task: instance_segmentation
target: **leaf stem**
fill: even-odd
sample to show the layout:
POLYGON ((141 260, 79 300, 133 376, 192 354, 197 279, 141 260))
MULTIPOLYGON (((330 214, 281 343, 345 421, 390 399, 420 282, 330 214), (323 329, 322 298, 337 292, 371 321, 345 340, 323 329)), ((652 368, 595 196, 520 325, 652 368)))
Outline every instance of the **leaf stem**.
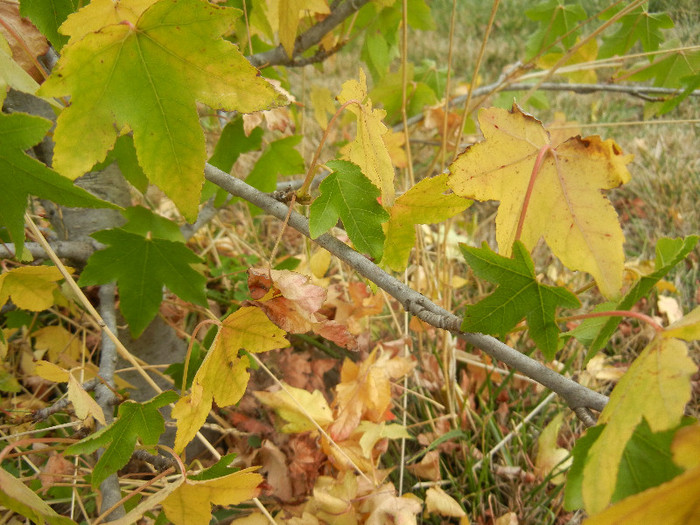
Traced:
POLYGON ((524 197, 523 205, 515 235, 514 241, 519 241, 521 237, 523 227, 525 218, 536 179, 541 169, 545 157, 548 152, 555 154, 554 150, 550 144, 545 144, 539 151, 534 164, 526 193, 524 197))
POLYGON ((651 326, 658 333, 664 332, 664 328, 651 317, 645 314, 639 312, 620 310, 609 310, 611 311, 595 312, 571 316, 568 316, 560 318, 561 321, 576 320, 580 320, 599 317, 628 317, 635 318, 644 322, 651 326))
POLYGON ((331 128, 335 121, 340 115, 345 108, 354 103, 361 107, 361 102, 356 99, 351 99, 344 103, 340 107, 333 116, 326 127, 324 133, 313 157, 302 186, 297 194, 297 200, 302 204, 308 204, 310 197, 309 191, 320 155, 331 128))

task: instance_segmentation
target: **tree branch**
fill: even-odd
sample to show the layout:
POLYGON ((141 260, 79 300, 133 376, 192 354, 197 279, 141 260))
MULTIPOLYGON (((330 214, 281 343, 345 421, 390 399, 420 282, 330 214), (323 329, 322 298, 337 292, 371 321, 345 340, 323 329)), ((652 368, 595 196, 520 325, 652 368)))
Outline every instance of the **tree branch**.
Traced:
MULTIPOLYGON (((494 338, 483 334, 467 333, 459 331, 461 320, 387 273, 362 255, 329 234, 324 234, 313 241, 349 265, 356 271, 377 285, 399 301, 408 312, 434 326, 449 330, 458 337, 479 348, 491 356, 524 374, 560 395, 573 410, 580 412, 584 408, 601 411, 608 401, 608 397, 589 389, 559 374, 533 359, 508 346, 494 338)), ((205 175, 208 180, 232 194, 248 201, 283 221, 289 212, 288 207, 262 192, 208 164, 205 169, 205 175)), ((307 219, 293 210, 289 219, 289 225, 304 235, 310 238, 307 219)))
MULTIPOLYGON (((58 240, 48 242, 56 254, 62 259, 66 259, 79 264, 84 265, 89 257, 94 252, 94 247, 90 242, 84 241, 63 241, 58 240)), ((46 252, 40 244, 35 242, 28 242, 23 245, 32 255, 36 259, 43 259, 47 257, 46 252)), ((4 243, 0 245, 0 258, 14 258, 16 251, 13 243, 4 243)))
POLYGON ((313 46, 319 43, 324 36, 330 32, 338 25, 365 5, 370 0, 347 0, 334 8, 328 16, 320 22, 314 25, 297 37, 292 55, 290 58, 284 49, 281 45, 271 50, 253 55, 248 57, 249 62, 254 66, 258 68, 276 65, 284 65, 282 66, 294 65, 300 55, 313 46))

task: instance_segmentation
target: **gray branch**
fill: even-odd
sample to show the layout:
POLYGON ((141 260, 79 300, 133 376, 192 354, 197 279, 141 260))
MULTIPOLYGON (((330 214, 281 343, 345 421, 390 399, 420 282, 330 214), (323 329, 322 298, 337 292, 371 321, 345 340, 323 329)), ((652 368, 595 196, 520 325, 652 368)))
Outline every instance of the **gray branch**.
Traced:
MULTIPOLYGON (((84 265, 94 250, 93 246, 90 242, 82 241, 68 241, 57 240, 48 242, 60 259, 66 259, 84 265)), ((27 242, 24 246, 32 255, 36 259, 43 259, 47 257, 46 253, 39 243, 33 242, 27 242)), ((0 245, 0 258, 14 258, 16 251, 13 243, 4 243, 0 245)))
MULTIPOLYGON (((458 337, 479 348, 491 356, 524 374, 560 395, 574 411, 582 413, 582 408, 601 411, 608 401, 607 397, 583 386, 559 374, 533 359, 508 346, 494 338, 483 334, 460 332, 461 320, 384 271, 365 257, 331 235, 325 233, 314 241, 398 300, 408 312, 436 327, 447 329, 458 337)), ((283 221, 288 213, 288 207, 262 192, 208 164, 205 169, 205 175, 208 180, 232 194, 248 201, 283 221)), ((292 212, 289 221, 289 225, 304 235, 310 238, 307 219, 296 212, 292 212)))
MULTIPOLYGON (((102 335, 99 374, 114 389, 114 376, 117 360, 116 344, 102 331, 102 335)), ((100 314, 106 325, 113 333, 117 333, 117 326, 115 304, 115 294, 116 290, 114 284, 101 285, 99 292, 100 307, 100 314)), ((105 479, 100 485, 102 500, 100 514, 104 512, 115 505, 121 498, 118 475, 114 473, 105 479)), ((115 398, 113 391, 106 385, 100 381, 95 388, 95 399, 103 411, 107 425, 112 424, 115 398)), ((107 516, 107 522, 124 517, 126 513, 124 508, 121 504, 107 516)), ((98 458, 105 452, 102 448, 97 451, 98 458)))
MULTIPOLYGON (((329 15, 319 23, 315 24, 306 31, 297 37, 295 44, 293 53, 291 59, 281 45, 271 50, 253 55, 248 57, 249 62, 254 66, 258 68, 276 65, 297 65, 297 58, 307 50, 321 41, 324 36, 366 4, 370 0, 348 0, 335 7, 329 15)), ((304 64, 305 60, 299 63, 304 64)))

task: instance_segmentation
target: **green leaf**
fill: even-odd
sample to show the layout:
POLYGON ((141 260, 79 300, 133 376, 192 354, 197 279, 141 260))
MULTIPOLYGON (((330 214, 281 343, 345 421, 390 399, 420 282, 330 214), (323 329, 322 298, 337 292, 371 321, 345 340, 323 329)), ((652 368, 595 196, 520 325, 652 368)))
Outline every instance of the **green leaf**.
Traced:
POLYGON ((178 243, 185 243, 184 237, 177 225, 172 221, 154 213, 146 208, 139 206, 129 207, 125 209, 120 213, 127 219, 127 223, 121 227, 121 230, 139 235, 145 237, 149 236, 178 243))
POLYGON ((552 52, 557 48, 549 48, 557 39, 565 35, 561 43, 565 49, 574 45, 580 33, 580 28, 575 29, 579 23, 588 17, 584 9, 580 4, 568 4, 562 0, 547 0, 524 12, 526 16, 532 20, 539 22, 539 28, 531 35, 526 44, 526 61, 543 52, 552 52))
POLYGON ((475 305, 467 306, 461 328, 464 331, 498 335, 502 335, 517 325, 522 319, 526 317, 531 337, 548 360, 553 359, 557 350, 559 329, 555 320, 555 311, 557 306, 572 308, 580 307, 580 303, 576 296, 564 288, 543 285, 538 282, 530 256, 521 241, 516 241, 513 246, 514 259, 503 257, 491 251, 485 242, 481 249, 460 245, 467 263, 477 276, 500 285, 493 293, 475 305))
POLYGON ((402 271, 406 268, 411 250, 415 244, 415 232, 414 225, 439 223, 465 210, 473 202, 451 193, 447 195, 447 174, 441 174, 434 177, 424 179, 411 188, 397 199, 389 211, 390 218, 385 227, 384 257, 382 262, 395 271, 402 271))
POLYGON ((220 458, 215 464, 198 474, 189 476, 189 480, 205 481, 218 478, 229 475, 240 469, 230 466, 237 456, 236 453, 230 453, 220 458))
POLYGON ((56 51, 60 51, 63 46, 68 42, 68 37, 59 33, 59 28, 70 14, 74 13, 82 3, 77 0, 22 0, 20 3, 20 14, 25 17, 28 17, 32 22, 51 43, 56 51))
POLYGON ((431 13, 430 8, 426 3, 425 0, 407 0, 407 21, 410 26, 416 29, 428 31, 436 29, 436 25, 431 13))
POLYGON ((38 83, 13 59, 12 50, 4 35, 0 32, 0 105, 4 102, 9 86, 22 92, 32 94, 36 93, 39 87, 38 83))
POLYGON ((17 256, 21 258, 24 242, 24 221, 23 216, 27 203, 27 196, 31 194, 66 206, 119 209, 119 207, 95 197, 80 187, 74 186, 72 182, 24 153, 25 150, 40 142, 51 126, 51 122, 45 119, 20 113, 8 114, 1 113, 0 118, 0 185, 3 189, 0 193, 0 224, 6 227, 15 247, 17 256))
POLYGON ((334 160, 325 164, 333 171, 320 185, 321 195, 314 200, 310 207, 309 227, 312 238, 316 238, 327 231, 336 224, 339 218, 343 221, 344 226, 357 251, 371 255, 377 262, 382 258, 384 235, 381 223, 388 221, 389 215, 377 201, 380 191, 362 173, 358 166, 348 161, 334 160))
POLYGON ((247 152, 260 150, 262 143, 263 129, 259 127, 254 128, 251 132, 249 136, 246 136, 242 118, 236 118, 226 124, 222 131, 219 139, 212 155, 208 162, 212 165, 227 173, 229 173, 240 155, 247 152))
MULTIPOLYGON (((666 13, 649 13, 642 5, 627 14, 620 18, 616 23, 617 30, 613 35, 603 37, 603 42, 599 51, 599 58, 607 58, 617 55, 621 56, 626 54, 637 42, 641 43, 644 52, 650 52, 658 50, 660 45, 664 40, 663 29, 674 28, 674 23, 666 13)), ((600 18, 604 20, 609 20, 622 8, 607 10, 600 18)))
POLYGON ((164 419, 158 409, 179 399, 179 395, 173 391, 165 391, 147 402, 141 403, 126 401, 119 406, 118 417, 113 423, 70 447, 66 450, 66 454, 73 455, 89 454, 101 447, 106 448, 92 472, 92 484, 95 488, 106 478, 120 469, 128 462, 134 450, 138 438, 144 446, 151 447, 157 444, 160 436, 165 430, 164 419))
MULTIPOLYGON (((687 256, 697 244, 699 237, 694 235, 684 238, 662 238, 657 242, 656 249, 655 271, 649 275, 643 276, 639 280, 616 305, 612 305, 608 310, 630 310, 641 298, 645 297, 656 284, 667 275, 669 271, 687 256)), ((590 345, 585 358, 585 364, 600 350, 605 346, 621 321, 622 317, 610 317, 599 330, 590 345)), ((597 325, 601 322, 592 319, 588 319, 583 321, 577 329, 586 330, 583 326, 597 325)))
POLYGON ((585 434, 576 440, 572 453, 573 461, 567 475, 564 504, 565 509, 569 511, 580 509, 584 507, 584 502, 582 493, 583 481, 583 473, 588 453, 592 446, 601 434, 606 425, 598 425, 587 429, 585 434))
POLYGON ((132 135, 122 135, 117 139, 113 150, 107 158, 107 161, 116 161, 125 179, 139 191, 144 194, 148 187, 148 178, 139 164, 135 147, 133 141, 132 135))
POLYGON ((270 143, 268 147, 259 158, 252 170, 245 180, 250 185, 264 192, 275 191, 278 175, 292 175, 304 173, 305 169, 304 161, 301 155, 295 148, 302 139, 301 135, 293 135, 270 143))
POLYGON ((190 266, 202 260, 188 249, 184 244, 156 238, 149 238, 120 229, 113 229, 96 232, 92 236, 109 247, 94 253, 90 258, 79 280, 81 286, 107 283, 116 281, 119 285, 120 309, 129 324, 132 335, 136 337, 140 335, 157 313, 162 300, 162 288, 165 284, 169 289, 183 299, 201 305, 206 305, 205 284, 206 278, 190 266))
POLYGON ((39 89, 43 95, 58 96, 71 95, 71 105, 59 115, 54 136, 56 144, 54 164, 57 170, 73 178, 81 175, 104 158, 118 136, 127 126, 131 129, 140 164, 151 182, 157 185, 172 199, 188 220, 196 219, 204 175, 203 171, 206 158, 204 135, 199 123, 196 102, 200 101, 211 107, 243 112, 261 110, 285 102, 284 97, 262 78, 233 44, 221 38, 239 16, 239 10, 219 7, 200 0, 159 0, 151 5, 135 0, 117 2, 93 2, 68 18, 60 29, 72 37, 51 76, 39 89))
POLYGON ((75 525, 76 522, 68 518, 59 515, 44 501, 35 493, 23 483, 3 468, 0 468, 0 506, 4 507, 25 517, 35 523, 40 524, 48 523, 50 525, 75 525))

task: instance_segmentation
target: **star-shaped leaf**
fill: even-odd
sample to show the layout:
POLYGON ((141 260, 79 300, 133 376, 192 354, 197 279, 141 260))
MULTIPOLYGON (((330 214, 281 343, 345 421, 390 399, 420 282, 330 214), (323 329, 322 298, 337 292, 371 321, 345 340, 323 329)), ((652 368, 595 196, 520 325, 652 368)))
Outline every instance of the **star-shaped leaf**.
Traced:
POLYGON ((37 312, 44 310, 52 306, 54 302, 54 291, 58 290, 57 281, 62 280, 63 276, 57 267, 50 266, 27 266, 15 268, 0 274, 0 308, 11 298, 13 303, 19 308, 37 312))
POLYGON ((189 220, 196 218, 206 157, 205 142, 195 104, 198 100, 215 108, 247 112, 265 109, 284 102, 284 98, 257 73, 233 44, 220 37, 233 26, 239 10, 216 6, 201 0, 125 0, 115 3, 108 0, 99 0, 90 4, 68 18, 60 29, 71 38, 50 78, 42 85, 41 94, 53 96, 71 95, 71 105, 59 115, 54 137, 56 144, 54 163, 57 170, 72 178, 80 176, 105 157, 119 135, 128 127, 132 129, 139 162, 150 181, 162 188, 189 220))
POLYGON ((316 238, 330 229, 341 219, 351 241, 359 252, 368 254, 378 261, 382 256, 384 240, 384 234, 381 224, 388 219, 389 215, 377 201, 380 192, 363 174, 359 167, 351 162, 336 160, 325 164, 334 171, 320 184, 321 195, 314 200, 310 207, 309 227, 312 238, 316 238))
POLYGON ((177 400, 179 395, 172 391, 166 391, 145 403, 126 401, 119 406, 118 417, 110 426, 105 427, 67 449, 66 454, 89 454, 101 447, 106 447, 105 451, 92 471, 92 484, 95 488, 106 478, 124 466, 132 455, 137 439, 145 446, 152 446, 157 444, 160 436, 165 430, 164 419, 158 409, 177 400))
POLYGON ((119 287, 120 301, 120 309, 129 324, 132 335, 136 337, 141 334, 157 313, 162 300, 162 289, 164 285, 184 300, 202 305, 206 304, 205 288, 206 278, 190 266, 201 260, 182 243, 156 238, 151 238, 119 229, 99 231, 92 235, 96 240, 110 246, 102 250, 95 252, 90 258, 79 280, 81 286, 100 284, 117 281, 119 287))
POLYGON ((510 112, 497 108, 482 109, 479 113, 479 122, 485 140, 470 147, 451 165, 448 185, 457 195, 478 200, 501 200, 495 224, 500 254, 509 256, 514 240, 521 240, 529 251, 543 236, 552 251, 569 269, 585 271, 593 275, 602 294, 608 298, 618 296, 622 285, 624 258, 622 246, 624 239, 615 210, 600 190, 614 188, 630 180, 630 175, 626 167, 633 156, 623 154, 615 142, 595 136, 583 138, 577 136, 557 145, 552 144, 548 134, 540 122, 514 105, 510 112))
POLYGON ((531 258, 521 242, 514 243, 514 259, 509 259, 492 252, 485 243, 481 249, 461 245, 462 252, 468 264, 477 276, 500 285, 493 293, 478 303, 467 307, 461 327, 463 331, 502 335, 511 329, 524 318, 527 319, 530 335, 547 359, 553 359, 557 349, 559 329, 555 321, 555 313, 557 306, 576 308, 581 305, 576 296, 564 288, 544 285, 538 283, 531 258))
POLYGON ((214 401, 221 407, 229 406, 239 401, 245 392, 249 378, 248 368, 250 359, 244 355, 239 357, 239 350, 244 349, 252 353, 258 353, 288 346, 284 331, 275 326, 258 307, 243 307, 227 317, 197 373, 192 383, 191 392, 179 400, 172 412, 172 416, 178 423, 174 448, 177 453, 181 452, 204 423, 214 401))
MULTIPOLYGON (((663 29, 674 28, 674 23, 666 13, 649 13, 644 6, 640 6, 622 17, 615 23, 616 32, 609 36, 604 37, 599 54, 600 58, 607 58, 617 55, 621 56, 626 54, 636 42, 640 42, 644 51, 649 52, 656 51, 664 40, 663 29)), ((606 20, 612 18, 620 9, 608 9, 600 19, 606 20)))
POLYGON ((64 206, 119 209, 115 205, 97 198, 41 163, 25 154, 25 150, 40 142, 51 126, 51 122, 45 119, 20 113, 10 114, 0 113, 0 185, 3 189, 0 193, 0 224, 6 227, 15 246, 17 256, 21 259, 24 243, 24 221, 23 216, 27 203, 27 196, 32 195, 51 200, 64 206))
POLYGON ((579 23, 587 18, 584 8, 579 3, 568 4, 562 0, 547 0, 524 12, 526 16, 531 19, 539 22, 539 28, 530 37, 526 45, 526 61, 540 53, 547 50, 558 38, 563 37, 562 43, 564 47, 572 47, 580 33, 579 23))
POLYGON ((384 257, 383 262, 394 271, 401 271, 406 268, 411 249, 415 244, 415 234, 414 225, 439 223, 464 211, 472 202, 454 194, 447 194, 447 174, 443 174, 430 178, 424 179, 411 188, 397 199, 389 211, 390 218, 385 227, 384 257))

